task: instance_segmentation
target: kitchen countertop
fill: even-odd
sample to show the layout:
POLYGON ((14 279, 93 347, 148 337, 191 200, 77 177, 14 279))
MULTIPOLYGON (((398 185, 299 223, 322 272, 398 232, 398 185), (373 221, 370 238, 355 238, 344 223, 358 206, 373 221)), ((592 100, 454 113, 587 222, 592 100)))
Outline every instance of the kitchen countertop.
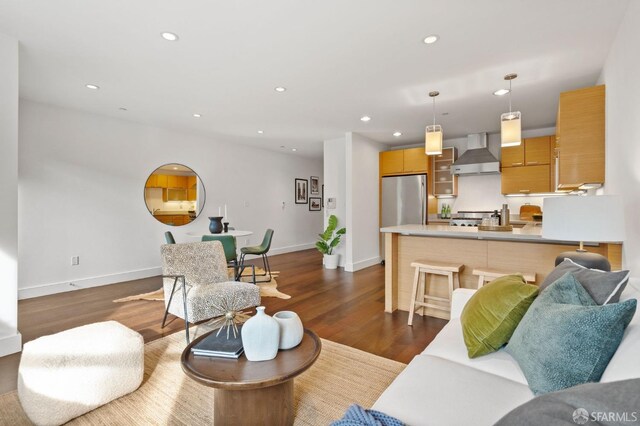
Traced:
POLYGON ((563 244, 578 245, 580 242, 572 241, 565 241, 542 239, 542 227, 529 223, 521 228, 515 228, 510 232, 480 231, 475 227, 454 227, 447 224, 411 225, 405 225, 386 227, 379 229, 383 233, 398 233, 403 235, 437 237, 460 238, 466 239, 491 240, 517 241, 553 244, 563 244))

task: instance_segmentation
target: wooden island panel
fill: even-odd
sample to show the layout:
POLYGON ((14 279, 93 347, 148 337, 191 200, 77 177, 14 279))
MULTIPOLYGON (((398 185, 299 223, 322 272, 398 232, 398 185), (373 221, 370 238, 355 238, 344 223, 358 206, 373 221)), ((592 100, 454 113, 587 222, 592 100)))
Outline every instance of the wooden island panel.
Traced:
MULTIPOLYGON (((477 277, 472 274, 474 268, 485 268, 517 272, 536 272, 536 284, 540 284, 554 268, 556 256, 562 252, 576 250, 576 245, 473 239, 413 236, 387 232, 385 236, 386 245, 385 298, 385 312, 392 312, 396 309, 408 312, 415 269, 410 266, 413 261, 423 259, 464 264, 464 268, 460 275, 460 284, 462 288, 477 288, 477 277)), ((588 251, 605 255, 612 263, 612 270, 621 269, 621 244, 601 244, 597 246, 587 246, 588 251)), ((445 276, 429 276, 428 284, 430 296, 447 297, 448 293, 445 276)), ((432 309, 418 309, 416 313, 420 315, 426 314, 440 318, 448 319, 448 312, 432 309)))

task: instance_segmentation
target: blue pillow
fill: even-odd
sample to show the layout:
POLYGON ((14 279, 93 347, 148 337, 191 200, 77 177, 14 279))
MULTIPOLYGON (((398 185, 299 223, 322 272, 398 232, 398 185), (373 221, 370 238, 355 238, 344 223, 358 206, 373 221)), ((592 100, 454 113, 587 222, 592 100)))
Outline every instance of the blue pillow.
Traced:
POLYGON ((637 300, 633 299, 622 302, 599 306, 571 273, 567 273, 550 286, 534 301, 516 329, 505 350, 515 358, 522 370, 532 391, 537 395, 559 390, 580 384, 599 381, 610 360, 616 351, 621 341, 625 330, 635 313, 637 300))

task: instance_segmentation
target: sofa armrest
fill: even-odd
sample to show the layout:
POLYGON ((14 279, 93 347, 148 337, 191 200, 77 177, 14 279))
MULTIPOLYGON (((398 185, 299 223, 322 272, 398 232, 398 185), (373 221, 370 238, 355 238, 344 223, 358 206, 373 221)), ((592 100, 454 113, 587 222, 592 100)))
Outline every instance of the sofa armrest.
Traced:
POLYGON ((453 319, 459 318, 465 305, 474 294, 478 290, 474 289, 459 288, 454 290, 452 297, 450 318, 453 319))

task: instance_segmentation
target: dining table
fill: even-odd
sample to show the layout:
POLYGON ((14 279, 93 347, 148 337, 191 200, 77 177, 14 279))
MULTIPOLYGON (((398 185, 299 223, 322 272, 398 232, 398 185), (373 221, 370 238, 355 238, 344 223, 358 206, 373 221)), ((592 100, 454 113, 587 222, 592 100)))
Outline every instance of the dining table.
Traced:
POLYGON ((207 233, 193 232, 187 232, 185 235, 192 238, 196 238, 201 239, 205 235, 230 235, 236 237, 236 238, 241 237, 249 236, 253 234, 253 231, 243 230, 234 230, 236 229, 226 232, 222 232, 218 234, 207 233))

